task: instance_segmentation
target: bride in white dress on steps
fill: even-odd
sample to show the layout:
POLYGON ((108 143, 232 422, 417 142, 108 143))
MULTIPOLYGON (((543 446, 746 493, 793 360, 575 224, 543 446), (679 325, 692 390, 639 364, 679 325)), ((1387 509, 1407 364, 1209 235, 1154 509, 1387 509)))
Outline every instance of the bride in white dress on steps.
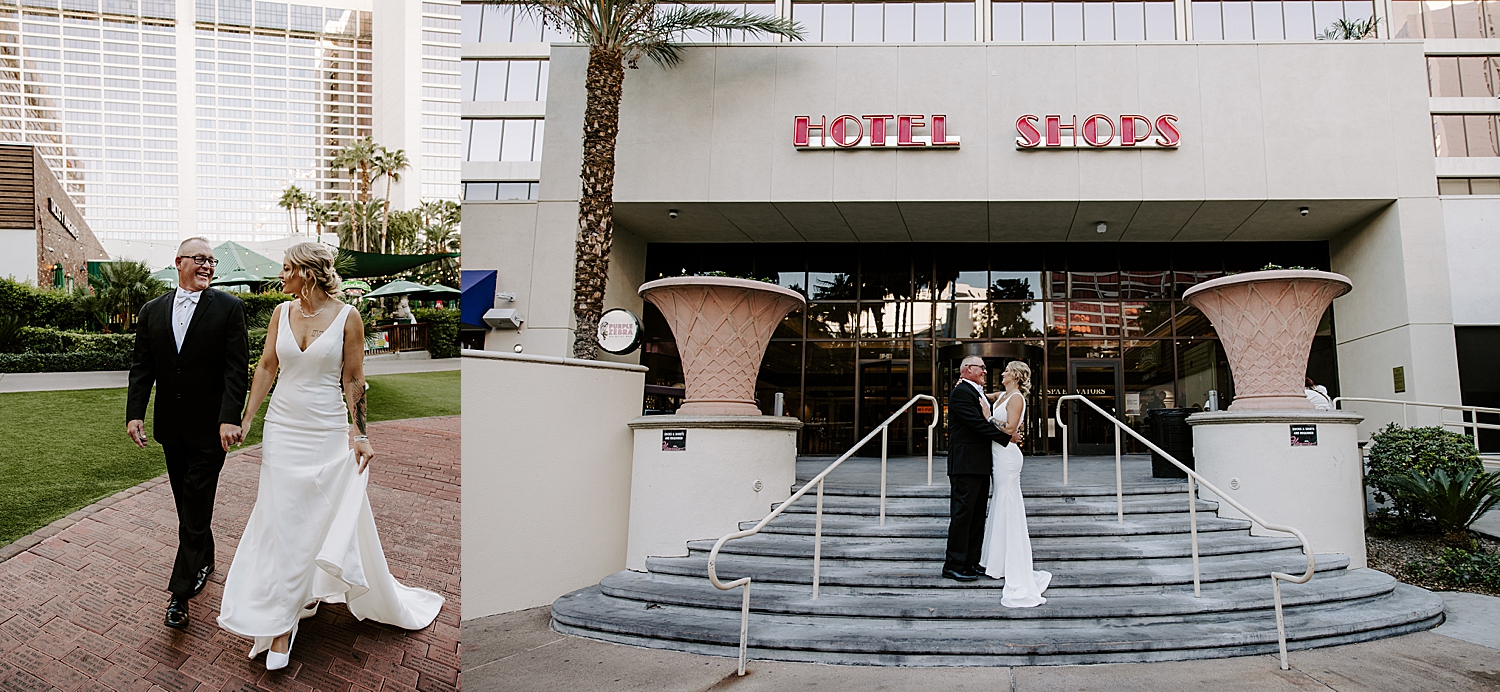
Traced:
POLYGON ((338 299, 340 280, 334 269, 334 255, 326 245, 306 242, 287 249, 281 275, 285 290, 299 297, 273 311, 263 354, 254 377, 242 428, 247 431, 275 379, 276 385, 265 420, 258 496, 226 579, 218 623, 226 631, 255 640, 250 657, 265 651, 268 671, 287 666, 300 620, 315 614, 318 602, 345 603, 356 619, 371 619, 409 630, 424 629, 436 618, 444 598, 430 591, 402 586, 389 572, 367 495, 368 467, 374 454, 366 432, 367 416, 363 371, 364 331, 359 313, 338 299), (350 444, 349 411, 358 431, 350 444))
MULTIPOLYGON (((1049 585, 1052 575, 1046 571, 1034 570, 1020 477, 1024 458, 1018 446, 992 443, 993 483, 981 560, 987 576, 996 579, 1004 578, 1001 605, 1013 608, 1034 607, 1047 602, 1042 595, 1049 585)), ((1030 368, 1022 361, 1011 361, 1002 374, 1003 393, 988 395, 995 400, 990 421, 1004 432, 1013 434, 1024 425, 1025 399, 1030 390, 1030 368)))

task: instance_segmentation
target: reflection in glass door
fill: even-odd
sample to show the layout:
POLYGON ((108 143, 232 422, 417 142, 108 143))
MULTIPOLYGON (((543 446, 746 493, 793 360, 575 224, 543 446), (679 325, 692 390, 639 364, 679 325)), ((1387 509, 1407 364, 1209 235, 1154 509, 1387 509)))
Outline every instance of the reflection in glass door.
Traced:
MULTIPOLYGON (((1123 388, 1123 381, 1121 363, 1115 360, 1074 360, 1069 362, 1069 375, 1070 393, 1083 395, 1090 401, 1112 415, 1118 416, 1122 406, 1121 396, 1123 388)), ((1114 435, 1113 426, 1096 412, 1081 404, 1074 403, 1069 405, 1070 411, 1069 422, 1070 450, 1079 454, 1114 454, 1114 435)))
MULTIPOLYGON (((910 360, 878 359, 860 361, 860 387, 859 434, 861 438, 883 422, 911 398, 910 387, 910 360)), ((909 411, 892 424, 888 433, 889 454, 894 455, 907 455, 911 453, 909 432, 912 415, 909 411)), ((860 455, 879 456, 881 449, 879 435, 861 449, 860 455)))

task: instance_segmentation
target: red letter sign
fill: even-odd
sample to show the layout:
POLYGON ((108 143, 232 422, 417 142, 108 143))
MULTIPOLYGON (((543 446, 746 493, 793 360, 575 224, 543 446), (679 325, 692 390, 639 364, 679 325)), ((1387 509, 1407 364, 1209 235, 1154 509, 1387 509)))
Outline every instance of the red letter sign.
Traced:
POLYGON ((1179 144, 1181 135, 1175 124, 1177 120, 1176 116, 1172 115, 1162 115, 1156 121, 1156 128, 1160 135, 1157 140, 1157 144, 1162 147, 1175 147, 1179 144))
POLYGON ((1034 148, 1042 142, 1041 133, 1038 128, 1038 118, 1033 115, 1024 115, 1016 120, 1016 128, 1019 135, 1016 140, 1017 148, 1034 148))

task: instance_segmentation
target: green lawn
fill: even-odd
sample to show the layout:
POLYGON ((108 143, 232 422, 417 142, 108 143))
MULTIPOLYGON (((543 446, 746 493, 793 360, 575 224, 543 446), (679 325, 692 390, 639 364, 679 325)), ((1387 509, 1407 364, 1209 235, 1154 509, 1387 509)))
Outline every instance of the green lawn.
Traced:
MULTIPOLYGON (((0 394, 0 545, 4 545, 104 497, 166 472, 161 446, 153 443, 141 451, 124 436, 125 388, 97 390, 9 393, 0 394)), ((370 421, 451 415, 460 413, 460 371, 373 376, 368 379, 370 421)), ((262 420, 258 416, 245 444, 260 443, 262 420)))

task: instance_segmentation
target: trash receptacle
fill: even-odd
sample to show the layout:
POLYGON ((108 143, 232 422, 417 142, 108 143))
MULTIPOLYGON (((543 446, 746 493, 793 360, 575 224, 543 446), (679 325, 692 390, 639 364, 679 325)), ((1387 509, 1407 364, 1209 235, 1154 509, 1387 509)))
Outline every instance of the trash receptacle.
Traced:
MULTIPOLYGON (((1192 430, 1186 419, 1194 410, 1183 408, 1163 408, 1147 410, 1147 436, 1152 442, 1190 468, 1195 469, 1193 451, 1192 430)), ((1154 478, 1186 478, 1186 474, 1153 450, 1152 455, 1152 470, 1154 478)))

